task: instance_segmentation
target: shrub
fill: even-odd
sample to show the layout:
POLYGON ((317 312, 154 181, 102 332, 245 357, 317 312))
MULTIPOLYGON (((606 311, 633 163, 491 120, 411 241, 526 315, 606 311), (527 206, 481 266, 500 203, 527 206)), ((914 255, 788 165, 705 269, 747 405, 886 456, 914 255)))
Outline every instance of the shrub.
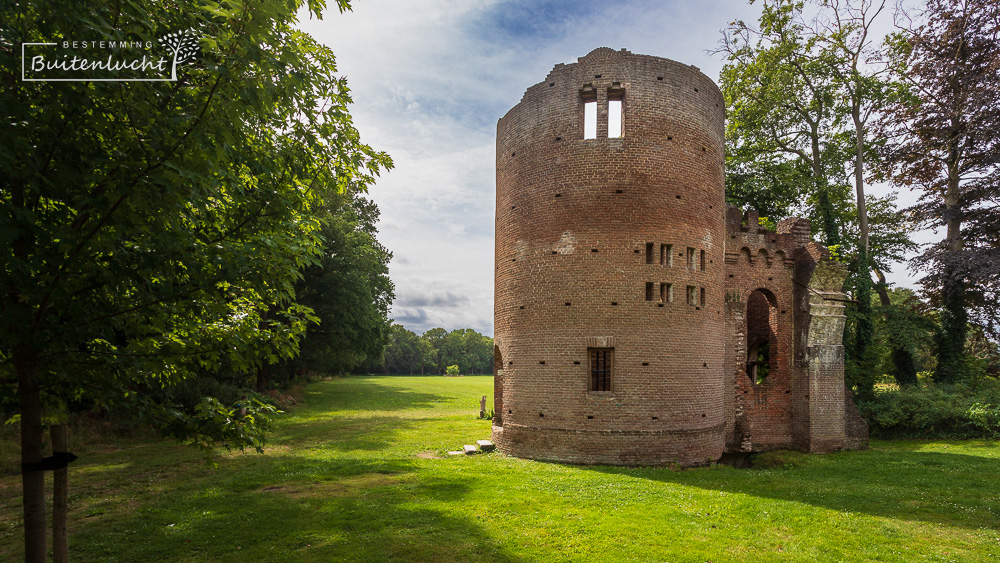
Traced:
POLYGON ((869 423, 872 435, 877 437, 892 438, 968 438, 994 437, 1000 435, 1000 408, 991 405, 1000 405, 1000 381, 987 379, 970 384, 908 386, 898 389, 883 389, 878 391, 871 400, 858 400, 858 408, 869 423))
POLYGON ((975 403, 969 407, 967 413, 968 417, 973 426, 982 431, 984 435, 995 438, 1000 437, 1000 407, 994 407, 988 404, 984 405, 979 403, 975 403))
POLYGON ((460 374, 459 366, 457 365, 451 365, 446 367, 446 375, 452 376, 456 376, 460 374))

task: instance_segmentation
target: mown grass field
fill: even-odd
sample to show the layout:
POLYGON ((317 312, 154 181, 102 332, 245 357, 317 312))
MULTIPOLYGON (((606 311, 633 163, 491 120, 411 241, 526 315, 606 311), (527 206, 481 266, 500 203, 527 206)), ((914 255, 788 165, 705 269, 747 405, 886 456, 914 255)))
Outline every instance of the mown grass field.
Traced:
MULTIPOLYGON (((354 377, 314 383, 306 387, 303 402, 283 416, 266 454, 222 454, 215 469, 207 467, 201 453, 164 441, 112 439, 111 444, 77 438, 72 450, 82 458, 71 467, 70 555, 77 561, 709 561, 1000 561, 1000 444, 993 442, 873 442, 871 450, 814 456, 786 452, 764 455, 750 471, 721 467, 679 471, 662 468, 580 467, 507 458, 497 454, 450 458, 444 452, 489 436, 489 421, 476 420, 479 396, 493 394, 491 377, 354 377)), ((0 558, 21 559, 20 478, 9 471, 0 478, 0 558)))

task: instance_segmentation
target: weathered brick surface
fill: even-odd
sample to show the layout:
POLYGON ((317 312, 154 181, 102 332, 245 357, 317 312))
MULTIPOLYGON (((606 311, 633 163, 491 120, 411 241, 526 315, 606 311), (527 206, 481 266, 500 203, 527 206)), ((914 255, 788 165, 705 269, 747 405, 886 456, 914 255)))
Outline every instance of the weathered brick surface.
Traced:
POLYGON ((600 48, 570 65, 557 64, 543 83, 533 85, 498 124, 497 165, 494 442, 501 451, 518 456, 583 463, 696 465, 719 458, 725 448, 811 447, 795 438, 799 422, 793 414, 815 412, 807 396, 810 378, 803 353, 796 364, 796 322, 808 322, 808 305, 793 278, 800 257, 810 258, 808 220, 784 220, 775 234, 759 229, 754 211, 745 216, 724 204, 723 163, 723 99, 715 84, 693 67, 665 59, 600 48), (589 391, 588 348, 614 348, 612 391, 589 391), (757 385, 746 376, 747 346, 762 338, 770 341, 772 370, 764 384, 757 385), (607 92, 624 90, 624 137, 607 139, 607 92), (599 111, 597 139, 584 139, 582 90, 596 91, 599 111), (661 284, 671 284, 665 301, 661 303, 661 284))

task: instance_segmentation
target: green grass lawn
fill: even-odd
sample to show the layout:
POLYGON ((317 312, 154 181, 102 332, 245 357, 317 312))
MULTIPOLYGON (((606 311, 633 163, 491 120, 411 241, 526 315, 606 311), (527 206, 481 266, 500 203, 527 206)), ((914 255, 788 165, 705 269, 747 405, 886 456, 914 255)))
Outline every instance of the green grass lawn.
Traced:
MULTIPOLYGON (((1000 445, 995 442, 874 442, 870 451, 815 455, 781 452, 761 456, 757 469, 743 470, 719 467, 681 471, 659 468, 582 467, 514 459, 495 454, 449 458, 444 452, 489 436, 490 422, 476 419, 479 396, 493 394, 491 377, 351 377, 307 385, 303 402, 282 417, 266 454, 223 454, 216 468, 208 468, 199 452, 164 441, 118 439, 112 444, 78 440, 73 449, 81 458, 71 466, 70 554, 78 561, 554 561, 984 561, 1000 561, 1000 445)), ((9 472, 0 477, 0 558, 21 559, 20 477, 9 472)))

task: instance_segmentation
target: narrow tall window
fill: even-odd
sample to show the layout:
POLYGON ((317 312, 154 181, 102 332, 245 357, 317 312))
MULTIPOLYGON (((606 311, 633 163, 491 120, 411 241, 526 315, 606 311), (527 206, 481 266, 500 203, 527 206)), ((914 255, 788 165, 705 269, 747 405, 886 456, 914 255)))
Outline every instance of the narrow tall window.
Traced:
POLYGON ((588 352, 590 365, 590 383, 589 387, 590 391, 612 391, 613 361, 613 348, 607 349, 588 348, 588 352))
POLYGON ((645 285, 645 301, 653 301, 654 297, 654 282, 647 282, 645 285))
POLYGON ((654 243, 646 243, 645 254, 645 260, 646 264, 653 264, 653 253, 654 243))
POLYGON ((583 139, 596 139, 597 133, 597 90, 590 84, 585 84, 580 91, 580 99, 583 105, 583 139))
POLYGON ((705 306, 705 288, 703 287, 701 288, 700 289, 700 304, 701 306, 705 306))
POLYGON ((608 138, 618 138, 623 137, 624 116, 623 111, 624 88, 616 81, 608 90, 608 138))
POLYGON ((706 253, 703 249, 700 252, 700 269, 701 271, 705 271, 706 267, 706 253))
POLYGON ((695 249, 688 246, 687 251, 687 268, 692 271, 696 269, 695 262, 695 249))
POLYGON ((698 306, 698 297, 697 288, 694 286, 687 286, 687 305, 698 306))
POLYGON ((618 138, 622 137, 622 99, 609 99, 608 106, 609 111, 608 118, 608 138, 618 138))
POLYGON ((596 139, 597 133, 597 102, 596 100, 584 102, 584 139, 596 139))
POLYGON ((672 266, 672 245, 666 244, 660 244, 660 264, 663 265, 672 266))

